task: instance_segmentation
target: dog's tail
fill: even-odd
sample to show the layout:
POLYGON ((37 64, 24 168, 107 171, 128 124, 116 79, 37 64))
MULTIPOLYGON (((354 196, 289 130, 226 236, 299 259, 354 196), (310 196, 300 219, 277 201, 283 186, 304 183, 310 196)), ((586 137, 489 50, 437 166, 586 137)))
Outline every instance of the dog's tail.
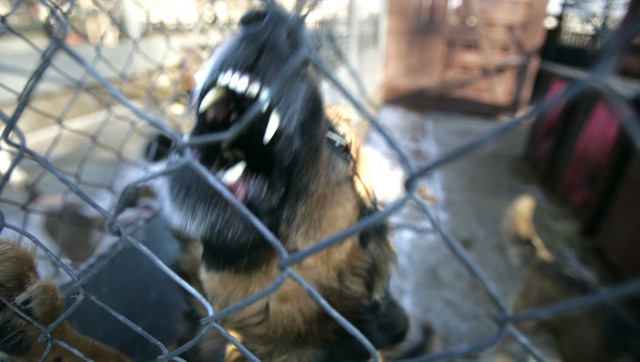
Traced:
POLYGON ((554 257, 539 236, 534 225, 534 216, 537 205, 535 197, 529 194, 522 194, 515 198, 507 208, 503 217, 502 224, 504 239, 509 259, 512 264, 525 261, 517 259, 522 257, 518 251, 524 248, 528 248, 533 247, 536 259, 548 262, 554 261, 554 257))

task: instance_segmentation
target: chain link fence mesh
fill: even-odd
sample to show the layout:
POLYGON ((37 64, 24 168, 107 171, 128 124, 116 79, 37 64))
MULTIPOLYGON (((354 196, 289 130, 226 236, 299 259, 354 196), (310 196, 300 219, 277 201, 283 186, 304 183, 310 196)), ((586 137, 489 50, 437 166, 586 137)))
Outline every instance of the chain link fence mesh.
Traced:
MULTIPOLYGON (((599 92, 613 107, 634 147, 640 150, 640 126, 633 101, 637 95, 611 82, 612 64, 640 23, 631 21, 608 40, 610 54, 588 72, 571 75, 571 85, 557 98, 534 104, 527 112, 495 125, 489 132, 427 162, 417 163, 407 155, 407 150, 379 122, 367 106, 366 85, 356 76, 356 71, 346 62, 349 24, 345 15, 315 16, 319 2, 310 2, 309 26, 319 40, 318 54, 301 54, 291 62, 291 70, 307 59, 324 76, 325 86, 343 102, 351 104, 367 121, 370 128, 387 142, 407 175, 404 195, 386 205, 384 209, 305 250, 289 254, 282 249, 277 239, 247 211, 243 212, 281 254, 281 274, 270 287, 243 302, 221 311, 214 311, 209 302, 170 269, 165 259, 138 235, 157 206, 144 197, 144 184, 183 167, 200 168, 188 159, 170 168, 157 169, 140 160, 148 140, 157 132, 165 133, 180 146, 188 146, 179 135, 189 129, 192 116, 190 97, 194 73, 217 45, 236 29, 236 21, 252 1, 229 2, 192 0, 186 2, 121 0, 117 1, 80 1, 18 0, 0 2, 0 48, 0 116, 2 120, 0 200, 2 236, 35 247, 41 275, 59 282, 70 299, 64 314, 50 326, 40 325, 9 301, 2 299, 5 306, 42 329, 42 336, 50 345, 58 344, 82 357, 79 351, 51 337, 50 331, 89 302, 152 345, 154 356, 169 361, 198 343, 213 329, 224 336, 250 359, 257 359, 216 322, 272 292, 288 279, 300 284, 321 307, 369 350, 374 361, 379 359, 370 342, 327 303, 311 285, 288 267, 396 214, 405 205, 413 203, 452 253, 452 258, 479 282, 495 310, 493 318, 497 327, 485 340, 424 356, 420 360, 447 360, 470 356, 496 345, 507 337, 514 338, 535 360, 547 360, 543 353, 516 327, 516 322, 544 320, 640 294, 640 280, 631 280, 596 293, 531 310, 514 313, 505 297, 463 246, 442 225, 430 204, 417 195, 417 182, 443 166, 470 155, 558 105, 591 90, 599 92), (86 285, 111 266, 122 252, 133 247, 155 270, 198 300, 208 314, 196 338, 182 345, 169 347, 170 342, 145 330, 86 285)), ((370 14, 361 34, 360 46, 377 45, 379 19, 370 14)), ((206 175, 215 190, 223 187, 218 181, 206 175)), ((567 72, 547 64, 542 68, 551 72, 567 72)), ((216 135, 207 142, 219 142, 225 138, 216 135)))

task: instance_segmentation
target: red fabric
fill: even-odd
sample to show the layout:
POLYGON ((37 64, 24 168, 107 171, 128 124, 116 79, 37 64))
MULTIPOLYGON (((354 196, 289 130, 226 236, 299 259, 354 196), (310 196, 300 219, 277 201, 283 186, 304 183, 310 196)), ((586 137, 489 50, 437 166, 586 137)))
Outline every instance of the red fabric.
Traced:
MULTIPOLYGON (((541 122, 536 141, 533 150, 536 157, 541 159, 545 159, 549 157, 553 149, 555 131, 561 120, 561 116, 567 102, 563 102, 547 112, 541 122)), ((567 80, 560 78, 553 79, 545 97, 545 101, 549 102, 564 92, 568 86, 569 82, 567 80)))
POLYGON ((612 109, 606 102, 599 100, 594 107, 577 141, 570 159, 559 185, 559 190, 575 208, 580 208, 588 205, 592 198, 598 177, 609 161, 620 133, 620 126, 612 109))

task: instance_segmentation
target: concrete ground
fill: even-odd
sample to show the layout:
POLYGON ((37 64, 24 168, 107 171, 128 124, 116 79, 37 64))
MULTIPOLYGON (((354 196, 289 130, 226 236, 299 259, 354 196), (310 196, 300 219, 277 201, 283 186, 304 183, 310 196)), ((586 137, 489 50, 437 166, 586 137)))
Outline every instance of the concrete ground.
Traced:
MULTIPOLYGON (((577 225, 567 210, 549 200, 527 174, 522 158, 528 134, 528 127, 521 127, 510 134, 452 163, 438 169, 420 180, 420 187, 430 201, 434 212, 441 223, 462 245, 492 283, 506 303, 510 302, 528 274, 527 266, 510 263, 504 245, 501 224, 506 208, 521 193, 531 193, 539 201, 535 224, 542 239, 551 241, 550 250, 555 251, 563 248, 556 240, 574 240, 573 244, 581 243, 577 225)), ((442 350, 466 346, 486 340, 498 330, 493 322, 497 311, 480 284, 460 263, 433 229, 425 214, 411 203, 390 219, 393 230, 392 238, 397 248, 399 263, 392 287, 401 301, 419 322, 431 325, 439 336, 442 350)), ((380 112, 380 122, 393 135, 415 164, 420 165, 436 158, 496 126, 496 121, 466 115, 430 112, 421 115, 395 106, 384 106, 380 112)), ((405 176, 395 155, 376 132, 372 130, 366 148, 373 160, 373 179, 378 196, 383 203, 388 203, 403 195, 402 182, 405 176)), ((507 348, 511 357, 520 360, 527 357, 523 349, 508 341, 481 355, 468 356, 467 360, 496 360, 507 348)), ((543 336, 536 336, 538 345, 550 359, 558 358, 550 342, 543 336)))

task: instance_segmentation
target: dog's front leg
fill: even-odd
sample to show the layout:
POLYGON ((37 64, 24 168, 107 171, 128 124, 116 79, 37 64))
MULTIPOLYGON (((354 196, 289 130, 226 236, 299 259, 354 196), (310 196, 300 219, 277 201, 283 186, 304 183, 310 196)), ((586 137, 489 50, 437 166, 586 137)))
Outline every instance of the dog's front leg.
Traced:
POLYGON ((57 285, 51 282, 40 280, 37 273, 32 253, 6 239, 0 239, 0 294, 5 302, 0 305, 0 361, 39 361, 44 355, 46 361, 66 362, 83 360, 80 356, 60 345, 65 344, 74 348, 85 357, 97 361, 129 361, 129 359, 117 351, 78 332, 66 320, 51 331, 52 341, 40 339, 42 330, 5 304, 7 302, 26 316, 43 326, 47 326, 56 321, 63 312, 65 305, 64 298, 57 285))

